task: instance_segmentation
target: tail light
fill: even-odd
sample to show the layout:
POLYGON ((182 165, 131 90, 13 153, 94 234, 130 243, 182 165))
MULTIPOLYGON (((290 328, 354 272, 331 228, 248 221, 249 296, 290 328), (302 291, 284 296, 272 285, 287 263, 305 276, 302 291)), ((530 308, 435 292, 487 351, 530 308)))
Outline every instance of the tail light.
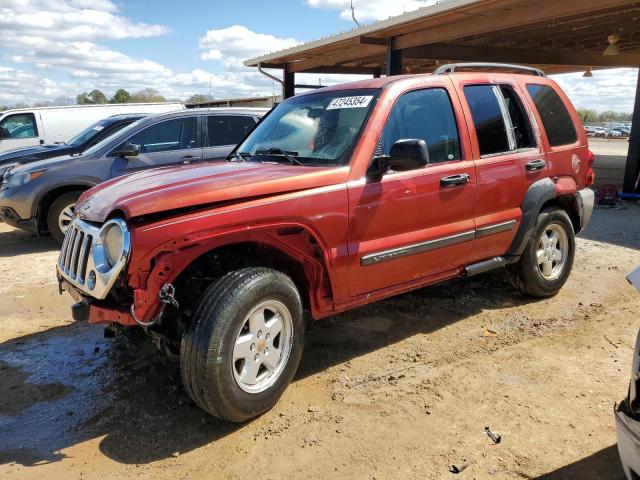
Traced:
POLYGON ((593 185, 595 182, 595 173, 593 167, 593 165, 595 161, 595 156, 592 151, 588 150, 587 163, 587 168, 586 185, 589 186, 593 185))

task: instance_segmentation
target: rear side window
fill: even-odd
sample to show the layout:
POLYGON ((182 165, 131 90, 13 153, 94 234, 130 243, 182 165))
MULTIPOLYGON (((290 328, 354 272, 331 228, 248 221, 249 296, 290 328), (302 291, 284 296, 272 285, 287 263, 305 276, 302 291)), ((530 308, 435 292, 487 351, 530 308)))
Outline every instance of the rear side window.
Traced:
POLYGON ((575 143, 577 140, 577 133, 574 125, 569 113, 560 97, 553 88, 545 85, 528 84, 527 89, 532 98, 540 116, 551 146, 560 146, 575 143))
POLYGON ((421 90, 411 91, 401 96, 395 104, 383 131, 380 142, 376 151, 376 155, 388 155, 392 145, 400 139, 422 139, 426 141, 428 147, 430 164, 462 159, 459 136, 454 112, 448 93, 441 87, 421 90))
POLYGON ((478 140, 481 156, 503 153, 512 150, 507 132, 507 128, 504 120, 503 105, 500 98, 501 94, 500 89, 492 85, 472 85, 464 87, 464 92, 471 111, 478 140))
POLYGON ((151 153, 197 148, 197 142, 196 129, 197 121, 196 117, 187 117, 162 122, 149 127, 130 138, 127 143, 138 145, 141 153, 151 153))
POLYGON ((219 115, 215 116, 209 116, 207 120, 208 138, 208 146, 213 147, 235 145, 239 143, 249 132, 255 125, 255 121, 253 117, 247 116, 232 116, 219 115))

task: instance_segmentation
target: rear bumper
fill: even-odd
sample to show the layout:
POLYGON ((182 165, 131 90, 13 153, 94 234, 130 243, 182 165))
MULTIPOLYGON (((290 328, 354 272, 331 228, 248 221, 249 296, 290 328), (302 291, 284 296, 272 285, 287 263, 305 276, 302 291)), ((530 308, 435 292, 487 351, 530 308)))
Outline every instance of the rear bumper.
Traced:
POLYGON ((625 406, 625 400, 621 405, 614 409, 616 423, 617 441, 619 453, 623 469, 628 480, 638 480, 640 472, 640 422, 634 419, 627 414, 625 406))
POLYGON ((594 207, 595 199, 595 195, 594 191, 588 188, 577 191, 576 198, 580 219, 580 231, 584 230, 588 225, 591 219, 594 207))

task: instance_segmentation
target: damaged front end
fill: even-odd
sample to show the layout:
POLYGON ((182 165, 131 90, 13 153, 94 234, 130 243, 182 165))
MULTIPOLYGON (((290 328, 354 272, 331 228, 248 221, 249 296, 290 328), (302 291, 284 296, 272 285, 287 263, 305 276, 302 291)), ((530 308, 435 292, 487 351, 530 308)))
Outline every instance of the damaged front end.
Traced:
POLYGON ((60 291, 67 290, 77 303, 72 306, 72 315, 74 320, 108 324, 116 323, 124 326, 138 326, 148 327, 154 325, 162 315, 167 305, 178 307, 173 286, 165 281, 171 271, 171 263, 161 255, 147 278, 142 279, 136 276, 133 288, 127 283, 126 272, 132 249, 131 235, 126 222, 119 218, 114 218, 101 225, 75 218, 69 226, 60 253, 57 264, 57 273, 60 291))

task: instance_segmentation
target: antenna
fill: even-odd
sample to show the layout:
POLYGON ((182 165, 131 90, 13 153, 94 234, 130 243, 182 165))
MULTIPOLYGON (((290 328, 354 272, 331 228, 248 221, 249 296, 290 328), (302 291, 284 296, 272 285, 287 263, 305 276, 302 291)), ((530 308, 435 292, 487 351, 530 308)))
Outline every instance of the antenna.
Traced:
POLYGON ((355 16, 355 10, 353 4, 353 0, 351 0, 350 4, 351 14, 353 20, 356 24, 358 28, 361 26, 359 22, 357 20, 355 16))
POLYGON ((210 78, 209 91, 209 99, 213 98, 212 97, 212 83, 213 77, 211 74, 210 78))

